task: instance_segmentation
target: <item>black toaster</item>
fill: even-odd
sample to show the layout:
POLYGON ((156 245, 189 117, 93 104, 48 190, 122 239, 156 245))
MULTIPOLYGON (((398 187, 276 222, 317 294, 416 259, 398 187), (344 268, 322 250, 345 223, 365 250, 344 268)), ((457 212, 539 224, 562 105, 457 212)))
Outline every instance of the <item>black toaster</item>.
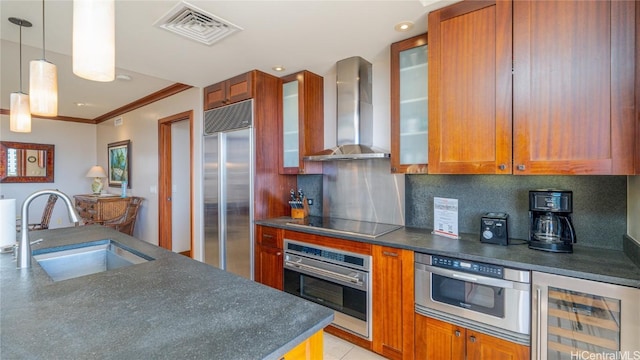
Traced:
POLYGON ((507 224, 508 214, 495 212, 484 213, 481 219, 480 240, 481 242, 486 243, 503 245, 507 246, 509 242, 508 233, 508 226, 507 224))

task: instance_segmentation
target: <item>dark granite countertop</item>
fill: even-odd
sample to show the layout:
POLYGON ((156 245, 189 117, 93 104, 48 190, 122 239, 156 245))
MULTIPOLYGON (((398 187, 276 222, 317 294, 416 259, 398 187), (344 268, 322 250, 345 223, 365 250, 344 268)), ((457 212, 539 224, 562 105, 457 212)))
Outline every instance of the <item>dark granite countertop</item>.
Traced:
POLYGON ((468 234, 462 234, 459 240, 432 234, 430 230, 426 229, 405 227, 373 239, 350 234, 340 235, 323 231, 321 228, 307 228, 286 225, 293 219, 286 217, 256 221, 257 224, 351 240, 407 249, 437 255, 449 256, 528 270, 537 271, 633 287, 640 288, 640 268, 622 251, 604 249, 582 246, 578 243, 574 245, 574 252, 570 254, 562 253, 554 253, 529 249, 523 240, 513 240, 514 245, 505 246, 481 243, 478 235, 468 234), (524 243, 518 246, 515 242, 524 243))
POLYGON ((37 249, 95 240, 112 239, 156 259, 149 262, 54 283, 34 259, 32 269, 17 270, 12 254, 0 254, 0 299, 1 303, 0 326, 0 358, 7 359, 278 359, 293 347, 329 324, 333 318, 333 311, 326 308, 229 273, 98 225, 32 232, 31 239, 44 238, 44 242, 32 246, 37 249))

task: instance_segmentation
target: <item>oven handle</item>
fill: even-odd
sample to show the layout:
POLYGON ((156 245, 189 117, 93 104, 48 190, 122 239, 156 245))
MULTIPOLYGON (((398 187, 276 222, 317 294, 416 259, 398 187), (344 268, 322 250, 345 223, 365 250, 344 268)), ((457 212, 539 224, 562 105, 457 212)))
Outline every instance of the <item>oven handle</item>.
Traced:
POLYGON ((509 289, 522 290, 530 291, 529 284, 525 284, 501 279, 492 278, 481 276, 475 276, 455 271, 418 263, 416 263, 416 270, 424 270, 438 275, 478 284, 492 286, 509 289))
POLYGON ((363 280, 357 276, 353 277, 345 275, 328 270, 304 264, 298 261, 285 261, 285 266, 292 267, 300 269, 305 270, 310 273, 334 280, 345 282, 356 285, 361 286, 363 285, 363 280))

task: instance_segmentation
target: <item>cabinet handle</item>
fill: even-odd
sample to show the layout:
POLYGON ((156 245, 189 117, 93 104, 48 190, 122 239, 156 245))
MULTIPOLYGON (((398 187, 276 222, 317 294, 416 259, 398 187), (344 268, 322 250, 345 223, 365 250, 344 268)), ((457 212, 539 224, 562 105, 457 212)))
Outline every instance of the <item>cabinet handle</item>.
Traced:
POLYGON ((506 169, 506 165, 504 164, 500 164, 499 167, 500 170, 504 170, 506 169))
POLYGON ((396 257, 399 255, 396 253, 385 251, 383 251, 383 255, 387 256, 396 257))
POLYGON ((461 336, 461 332, 459 330, 455 330, 454 334, 455 334, 456 337, 460 337, 461 336))
POLYGON ((277 252, 276 254, 277 256, 281 256, 282 254, 282 252, 277 252))
POLYGON ((274 237, 273 235, 267 234, 263 234, 263 238, 265 238, 270 239, 274 237))
POLYGON ((517 165, 517 170, 522 171, 524 171, 526 168, 526 166, 522 164, 518 164, 520 165, 517 165))
POLYGON ((474 336, 470 336, 470 339, 469 340, 473 343, 477 342, 476 341, 476 337, 474 336))

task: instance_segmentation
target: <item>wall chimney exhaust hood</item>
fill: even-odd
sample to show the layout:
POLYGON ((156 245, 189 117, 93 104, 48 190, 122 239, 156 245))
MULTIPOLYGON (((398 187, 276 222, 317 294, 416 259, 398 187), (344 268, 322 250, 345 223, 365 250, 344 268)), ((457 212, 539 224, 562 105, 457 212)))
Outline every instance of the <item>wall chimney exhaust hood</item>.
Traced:
POLYGON ((372 64, 362 58, 357 56, 338 61, 336 65, 337 99, 337 146, 303 158, 304 160, 319 161, 388 158, 390 154, 386 151, 373 147, 373 129, 372 94, 372 64))

